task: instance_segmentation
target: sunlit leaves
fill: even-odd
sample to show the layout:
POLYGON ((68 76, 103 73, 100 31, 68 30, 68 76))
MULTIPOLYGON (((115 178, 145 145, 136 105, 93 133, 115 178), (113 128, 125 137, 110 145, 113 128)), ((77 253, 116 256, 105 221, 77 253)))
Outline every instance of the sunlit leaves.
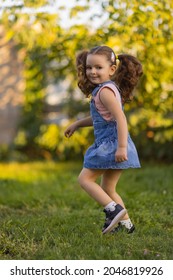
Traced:
POLYGON ((31 0, 27 1, 29 0, 24 0, 24 5, 27 7, 39 7, 44 5, 48 3, 50 1, 46 0, 31 0))
MULTIPOLYGON (((47 83, 55 83, 67 78, 70 82, 69 95, 69 104, 64 108, 69 110, 69 116, 73 117, 75 106, 75 97, 77 83, 76 78, 75 61, 76 53, 83 49, 88 49, 96 45, 108 45, 113 48, 116 53, 129 53, 137 56, 143 66, 144 74, 137 90, 134 102, 125 106, 125 111, 129 118, 130 130, 135 137, 144 155, 147 142, 151 146, 155 143, 170 143, 172 134, 172 119, 173 65, 172 61, 173 45, 173 2, 169 0, 139 0, 116 0, 118 1, 109 0, 93 1, 89 0, 84 3, 76 0, 76 5, 69 12, 71 18, 85 18, 85 12, 90 10, 93 5, 98 8, 90 15, 90 20, 85 24, 75 24, 70 27, 65 29, 60 26, 60 13, 64 6, 53 14, 43 13, 32 13, 34 14, 21 13, 15 9, 15 13, 11 10, 6 10, 1 20, 6 27, 6 36, 10 39, 15 40, 19 47, 24 48, 26 53, 25 64, 25 76, 27 80, 25 112, 31 112, 27 117, 27 124, 34 119, 31 115, 42 117, 42 102, 44 98, 44 89, 47 83), (94 20, 101 17, 101 16, 107 15, 96 30, 94 20)), ((25 1, 25 6, 37 8, 46 4, 47 1, 25 1)), ((76 140, 83 148, 83 142, 80 142, 80 137, 77 133, 76 140)), ((47 129, 45 137, 50 133, 54 137, 52 130, 47 129)), ((83 110, 82 106, 78 106, 82 112, 83 110)), ((162 155, 166 152, 165 146, 162 155)), ((27 126, 28 132, 31 127, 27 126)), ((36 132, 40 131, 39 126, 36 132)), ((38 121, 38 127, 41 122, 38 121)))
POLYGON ((87 11, 89 8, 89 6, 88 5, 84 6, 79 5, 75 5, 75 6, 71 8, 70 13, 70 17, 72 18, 77 16, 79 12, 80 13, 87 11))

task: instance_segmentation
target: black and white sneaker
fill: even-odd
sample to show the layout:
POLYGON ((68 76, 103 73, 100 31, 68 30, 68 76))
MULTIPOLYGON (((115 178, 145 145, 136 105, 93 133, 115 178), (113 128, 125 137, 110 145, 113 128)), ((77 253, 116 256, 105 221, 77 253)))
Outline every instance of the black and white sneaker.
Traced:
POLYGON ((132 227, 129 229, 127 229, 127 233, 130 234, 134 232, 135 228, 135 226, 133 224, 132 227))
POLYGON ((128 229, 120 223, 118 223, 118 226, 112 229, 111 232, 113 234, 118 232, 119 231, 124 231, 124 230, 129 234, 133 233, 135 229, 135 227, 133 224, 132 227, 128 229))
POLYGON ((105 224, 104 225, 102 229, 102 233, 104 234, 110 232, 118 223, 124 216, 127 212, 126 209, 125 209, 119 204, 117 204, 114 211, 108 211, 104 209, 103 211, 105 212, 106 216, 105 224))
POLYGON ((122 230, 122 226, 120 222, 119 222, 117 226, 112 229, 110 233, 112 233, 113 234, 118 232, 122 230))

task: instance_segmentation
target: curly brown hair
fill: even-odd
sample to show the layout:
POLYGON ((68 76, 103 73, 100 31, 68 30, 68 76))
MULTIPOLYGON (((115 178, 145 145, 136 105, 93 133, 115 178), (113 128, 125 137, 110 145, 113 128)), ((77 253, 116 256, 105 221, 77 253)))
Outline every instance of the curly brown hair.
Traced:
POLYGON ((126 54, 115 55, 112 49, 106 46, 99 46, 93 48, 90 50, 85 50, 79 53, 76 58, 76 62, 78 78, 78 85, 79 87, 86 97, 90 96, 92 91, 95 87, 95 85, 91 83, 88 79, 86 75, 86 59, 89 54, 94 54, 105 55, 110 63, 110 65, 116 65, 117 69, 115 73, 110 79, 115 82, 119 89, 122 99, 122 103, 128 102, 133 99, 133 91, 138 82, 139 78, 143 74, 142 67, 141 63, 134 56, 126 54))

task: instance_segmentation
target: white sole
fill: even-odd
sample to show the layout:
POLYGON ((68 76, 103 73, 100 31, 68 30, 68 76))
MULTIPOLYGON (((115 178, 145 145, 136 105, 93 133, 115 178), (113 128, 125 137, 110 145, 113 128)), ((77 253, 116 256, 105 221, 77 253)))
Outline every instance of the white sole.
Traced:
POLYGON ((121 210, 119 214, 118 213, 114 219, 113 219, 111 223, 103 232, 103 234, 108 233, 113 229, 124 216, 127 212, 127 211, 128 210, 124 209, 122 210, 121 210))

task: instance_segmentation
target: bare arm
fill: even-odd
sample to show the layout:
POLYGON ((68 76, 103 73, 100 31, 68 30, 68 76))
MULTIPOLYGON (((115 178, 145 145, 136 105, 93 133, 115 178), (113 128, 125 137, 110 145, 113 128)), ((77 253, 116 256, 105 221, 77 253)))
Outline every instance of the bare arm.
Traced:
POLYGON ((93 122, 91 117, 87 117, 85 118, 84 118, 75 122, 72 124, 66 129, 64 133, 66 137, 71 137, 74 132, 79 128, 82 127, 86 127, 93 126, 93 122))
POLYGON ((104 88, 101 92, 100 97, 101 101, 103 104, 112 115, 115 119, 117 123, 118 139, 118 147, 115 156, 116 161, 119 162, 129 159, 127 157, 127 145, 128 131, 126 118, 122 109, 120 106, 119 102, 111 90, 107 88, 104 88))

